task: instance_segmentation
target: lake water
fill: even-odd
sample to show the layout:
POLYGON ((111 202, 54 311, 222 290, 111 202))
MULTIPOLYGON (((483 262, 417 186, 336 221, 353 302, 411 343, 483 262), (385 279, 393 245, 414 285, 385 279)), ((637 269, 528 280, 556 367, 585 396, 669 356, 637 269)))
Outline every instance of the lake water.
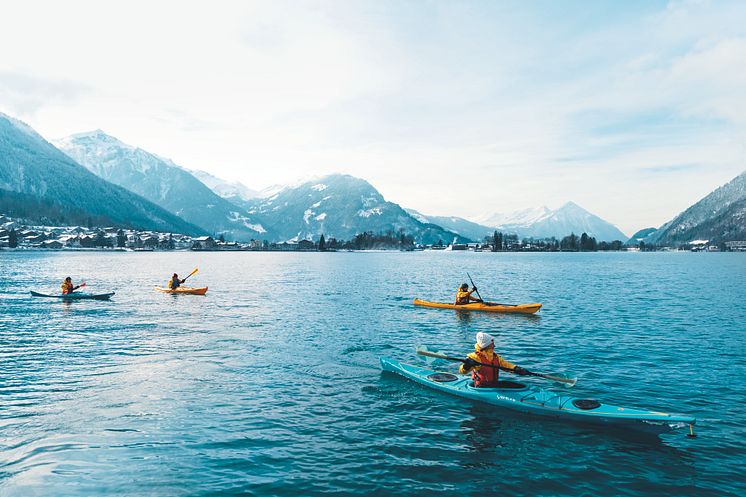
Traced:
POLYGON ((746 259, 745 254, 636 253, 540 254, 442 253, 14 253, 0 252, 0 496, 130 495, 135 496, 302 495, 473 495, 485 493, 536 496, 716 496, 746 494, 744 463, 746 459, 746 259), (572 393, 613 403, 696 415, 698 438, 689 440, 682 431, 651 438, 520 415, 438 393, 379 370, 380 355, 417 363, 414 348, 421 343, 459 356, 471 351, 477 330, 495 334, 504 357, 536 371, 573 371, 579 380, 572 393), (509 302, 541 302, 545 305, 536 317, 482 314, 412 307, 412 296, 450 301, 468 270, 485 298, 509 302), (116 290, 111 302, 84 301, 68 303, 29 297, 28 290, 56 289, 66 275, 88 281, 88 290, 116 290), (200 270, 189 284, 210 286, 206 297, 165 295, 152 290, 176 271, 185 276, 197 265, 200 270))

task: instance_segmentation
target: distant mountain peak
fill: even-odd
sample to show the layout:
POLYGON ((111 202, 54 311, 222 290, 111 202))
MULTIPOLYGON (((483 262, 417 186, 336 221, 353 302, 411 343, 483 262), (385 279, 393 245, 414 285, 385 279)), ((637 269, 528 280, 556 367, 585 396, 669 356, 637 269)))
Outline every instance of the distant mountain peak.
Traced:
POLYGON ((552 210, 545 206, 525 209, 505 214, 498 213, 483 217, 482 224, 510 233, 514 233, 524 237, 545 238, 554 237, 559 238, 573 232, 577 234, 585 232, 601 241, 626 240, 628 237, 612 224, 591 213, 573 201, 568 201, 556 210, 552 210))

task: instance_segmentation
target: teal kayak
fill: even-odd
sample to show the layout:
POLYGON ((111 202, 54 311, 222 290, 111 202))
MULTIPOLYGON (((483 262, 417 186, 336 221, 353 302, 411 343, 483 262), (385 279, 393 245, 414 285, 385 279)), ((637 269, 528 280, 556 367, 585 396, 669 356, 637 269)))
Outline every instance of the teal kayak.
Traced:
POLYGON ((30 291, 31 295, 35 297, 39 297, 54 298, 64 300, 83 300, 87 299, 100 300, 107 300, 113 296, 116 293, 114 292, 100 294, 96 294, 81 292, 76 292, 69 294, 48 294, 32 291, 30 291))
POLYGON ((629 428, 650 433, 658 434, 688 426, 693 437, 693 425, 697 423, 694 417, 604 404, 595 400, 579 398, 554 392, 535 386, 514 381, 500 381, 501 388, 474 388, 470 376, 439 372, 413 365, 403 364, 389 358, 380 358, 383 371, 397 374, 435 390, 521 412, 621 428, 629 428))

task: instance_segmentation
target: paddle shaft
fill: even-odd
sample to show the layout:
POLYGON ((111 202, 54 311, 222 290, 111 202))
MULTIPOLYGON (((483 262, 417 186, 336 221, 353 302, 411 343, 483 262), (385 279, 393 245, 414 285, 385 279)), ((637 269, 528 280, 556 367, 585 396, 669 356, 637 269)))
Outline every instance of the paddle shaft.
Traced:
POLYGON ((182 280, 182 282, 184 282, 190 277, 196 273, 198 272, 198 268, 195 268, 189 275, 182 280))
MULTIPOLYGON (((437 353, 418 350, 416 354, 447 360, 457 362, 465 362, 465 359, 447 356, 442 354, 437 353)), ((490 364, 483 363, 474 361, 477 365, 494 368, 497 368, 507 372, 512 372, 513 370, 501 366, 497 366, 490 364)))
MULTIPOLYGON (((496 303, 490 302, 485 302, 482 298, 478 290, 478 288, 476 291, 477 295, 482 303, 485 305, 490 306, 509 306, 514 307, 517 305, 513 304, 496 303)), ((476 287, 469 273, 467 271, 467 275, 470 280, 471 283, 473 288, 477 288, 476 287)))
MULTIPOLYGON (((539 377, 553 381, 573 385, 575 384, 575 380, 546 374, 529 371, 524 369, 527 375, 539 377)), ((465 362, 465 359, 447 356, 443 354, 419 350, 417 350, 417 354, 457 362, 465 362)), ((501 370, 514 373, 515 370, 489 364, 487 364, 475 361, 477 365, 483 366, 501 369, 501 370)))
POLYGON ((473 280, 468 272, 467 271, 467 275, 470 280, 471 284, 472 284, 472 288, 476 289, 476 291, 477 295, 482 302, 484 302, 484 301, 481 296, 473 281, 473 280))

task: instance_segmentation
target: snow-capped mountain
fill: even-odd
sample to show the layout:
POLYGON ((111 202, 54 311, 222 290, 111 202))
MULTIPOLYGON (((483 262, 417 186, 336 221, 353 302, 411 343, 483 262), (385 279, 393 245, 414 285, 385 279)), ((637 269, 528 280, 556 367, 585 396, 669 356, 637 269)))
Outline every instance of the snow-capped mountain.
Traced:
POLYGON ((702 240, 708 240, 714 243, 725 241, 746 239, 746 170, 738 176, 726 184, 718 188, 665 224, 649 236, 642 240, 646 243, 655 243, 661 245, 677 245, 697 239, 702 240))
POLYGON ((416 219, 395 203, 386 201, 376 189, 364 180, 347 175, 334 174, 297 185, 283 188, 269 197, 254 199, 248 214, 259 216, 273 231, 280 240, 318 239, 322 233, 327 238, 349 240, 359 233, 367 231, 382 232, 403 230, 407 234, 414 236, 416 241, 422 243, 452 242, 457 235, 439 226, 422 222, 416 219))
POLYGON ((25 123, 0 113, 0 211, 33 220, 64 224, 82 224, 89 220, 98 225, 109 225, 191 234, 203 234, 202 230, 140 196, 95 175, 49 143, 25 123))
POLYGON ((204 171, 198 170, 192 170, 191 173, 204 184, 219 196, 235 204, 240 205, 247 201, 251 200, 260 196, 260 192, 252 189, 237 181, 230 181, 222 179, 204 171))
POLYGON ((545 206, 529 208, 508 213, 495 213, 483 216, 475 220, 481 225, 494 227, 503 226, 528 226, 552 214, 552 210, 545 206))
POLYGON ((240 206, 235 205, 219 196, 185 169, 168 160, 146 151, 126 144, 98 129, 92 132, 75 134, 58 141, 58 146, 69 156, 98 176, 142 196, 195 225, 212 234, 223 234, 229 239, 248 241, 252 238, 263 238, 267 231, 261 223, 247 214, 240 206))
POLYGON ((546 207, 527 209, 505 215, 495 214, 485 218, 491 220, 490 226, 504 232, 515 233, 522 237, 545 238, 553 237, 561 238, 571 233, 580 234, 584 232, 600 241, 628 240, 628 237, 612 224, 589 212, 573 202, 568 202, 558 209, 552 210, 546 207))
POLYGON ((425 215, 413 209, 405 208, 407 212, 420 222, 434 224, 460 235, 473 241, 480 242, 487 236, 491 235, 496 229, 484 225, 473 222, 463 218, 451 216, 433 216, 425 215))

